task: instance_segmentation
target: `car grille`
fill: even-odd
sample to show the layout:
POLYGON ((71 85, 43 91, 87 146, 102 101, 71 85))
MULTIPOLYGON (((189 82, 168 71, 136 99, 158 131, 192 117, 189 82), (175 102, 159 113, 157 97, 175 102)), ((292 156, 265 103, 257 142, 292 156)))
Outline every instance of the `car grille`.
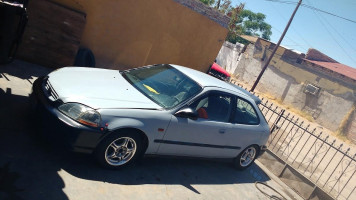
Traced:
POLYGON ((58 94, 55 91, 48 80, 45 80, 44 87, 46 94, 47 95, 53 98, 52 100, 55 101, 59 98, 58 94))

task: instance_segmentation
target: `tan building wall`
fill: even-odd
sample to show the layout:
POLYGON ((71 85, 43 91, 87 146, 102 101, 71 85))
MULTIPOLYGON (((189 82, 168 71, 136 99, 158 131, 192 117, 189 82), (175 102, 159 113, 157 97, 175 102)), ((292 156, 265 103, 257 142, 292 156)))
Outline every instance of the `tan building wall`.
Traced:
POLYGON ((346 130, 348 134, 347 136, 352 142, 356 144, 356 102, 353 109, 353 110, 350 115, 350 118, 347 129, 346 130))
MULTIPOLYGON (((354 92, 352 87, 348 87, 344 85, 338 81, 330 77, 324 76, 320 76, 320 72, 318 73, 314 73, 303 68, 296 63, 296 60, 298 56, 297 53, 294 53, 282 47, 279 47, 276 52, 271 61, 271 65, 276 68, 281 72, 290 76, 299 84, 310 83, 317 83, 317 85, 321 86, 323 90, 325 90, 332 94, 336 95, 340 95, 344 94, 349 93, 353 94, 354 92)), ((268 48, 271 46, 271 43, 267 41, 259 39, 256 43, 256 47, 257 46, 261 48, 255 51, 253 56, 255 59, 262 60, 263 56, 265 59, 271 56, 272 48, 268 48)), ((314 68, 308 63, 303 63, 304 66, 314 68)))
MULTIPOLYGON (((181 4, 181 2, 189 1, 194 3, 193 7, 198 6, 197 10, 201 9, 201 3, 193 0, 141 0, 129 1, 107 0, 96 1, 94 0, 54 0, 57 2, 79 11, 83 11, 87 14, 85 27, 81 42, 81 46, 88 47, 93 51, 96 61, 98 67, 121 69, 151 64, 162 63, 172 63, 194 68, 201 71, 207 71, 209 66, 214 60, 218 53, 222 45, 227 34, 228 30, 220 24, 212 20, 215 15, 220 17, 224 23, 228 22, 228 18, 219 16, 220 14, 210 10, 211 16, 205 16, 181 4)), ((210 13, 205 11, 201 13, 210 13)))
MULTIPOLYGON (((300 59, 303 55, 281 47, 279 47, 269 66, 263 75, 256 89, 260 92, 268 95, 283 104, 300 110, 310 114, 315 120, 319 124, 333 131, 340 129, 344 121, 349 121, 348 114, 352 108, 356 99, 356 95, 355 91, 356 85, 356 81, 341 76, 327 70, 320 69, 316 66, 312 66, 300 59), (305 86, 310 83, 322 88, 320 94, 316 95, 312 95, 304 92, 305 86)), ((223 55, 218 55, 218 58, 226 57, 230 60, 239 60, 237 64, 232 67, 233 71, 228 71, 241 82, 250 89, 258 75, 261 71, 264 63, 270 55, 273 49, 273 44, 267 41, 259 40, 254 44, 248 45, 246 51, 240 55, 237 53, 232 53, 227 50, 234 51, 234 49, 225 48, 230 45, 224 45, 224 51, 220 51, 223 55), (236 55, 236 58, 230 58, 226 55, 236 55)), ((223 67, 225 63, 220 63, 223 67)))

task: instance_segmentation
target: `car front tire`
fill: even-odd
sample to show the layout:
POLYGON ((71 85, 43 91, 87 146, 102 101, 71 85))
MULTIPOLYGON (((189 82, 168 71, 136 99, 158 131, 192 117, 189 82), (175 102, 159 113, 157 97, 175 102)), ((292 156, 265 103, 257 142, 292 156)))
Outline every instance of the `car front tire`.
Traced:
POLYGON ((135 162, 141 153, 142 149, 142 143, 141 139, 137 133, 113 133, 106 137, 98 146, 94 154, 99 164, 106 168, 113 169, 117 169, 125 167, 135 162))
POLYGON ((258 155, 259 152, 258 147, 257 145, 253 145, 249 146, 245 149, 235 158, 234 163, 234 167, 239 170, 243 170, 249 167, 254 161, 258 155))

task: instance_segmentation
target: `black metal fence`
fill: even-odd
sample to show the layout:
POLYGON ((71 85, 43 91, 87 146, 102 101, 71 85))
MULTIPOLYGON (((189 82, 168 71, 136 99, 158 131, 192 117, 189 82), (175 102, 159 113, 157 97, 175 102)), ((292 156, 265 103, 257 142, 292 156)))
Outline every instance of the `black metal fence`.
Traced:
POLYGON ((356 154, 350 156, 350 148, 345 149, 343 143, 337 144, 337 140, 329 140, 330 136, 321 132, 317 132, 317 128, 311 128, 311 125, 304 121, 283 109, 280 108, 267 100, 262 99, 262 103, 260 104, 260 108, 271 128, 271 134, 267 144, 269 150, 308 179, 325 192, 336 199, 356 199, 356 160, 355 162, 356 154))
MULTIPOLYGON (((315 184, 315 186, 327 193, 335 199, 356 199, 356 154, 349 148, 345 148, 343 143, 337 142, 336 139, 329 139, 330 135, 320 132, 309 123, 302 120, 294 115, 261 97, 262 102, 259 106, 270 126, 271 134, 267 143, 268 149, 287 164, 293 168, 306 178, 315 184)), ((234 84, 241 86, 235 82, 234 84)))

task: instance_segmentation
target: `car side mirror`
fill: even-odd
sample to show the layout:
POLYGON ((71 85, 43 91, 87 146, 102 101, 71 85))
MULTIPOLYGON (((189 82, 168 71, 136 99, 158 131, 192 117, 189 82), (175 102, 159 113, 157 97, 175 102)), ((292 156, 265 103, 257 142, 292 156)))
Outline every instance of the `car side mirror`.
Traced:
POLYGON ((196 120, 198 117, 198 113, 191 108, 189 107, 185 107, 187 108, 184 108, 178 111, 174 114, 176 117, 187 118, 194 120, 196 120))

